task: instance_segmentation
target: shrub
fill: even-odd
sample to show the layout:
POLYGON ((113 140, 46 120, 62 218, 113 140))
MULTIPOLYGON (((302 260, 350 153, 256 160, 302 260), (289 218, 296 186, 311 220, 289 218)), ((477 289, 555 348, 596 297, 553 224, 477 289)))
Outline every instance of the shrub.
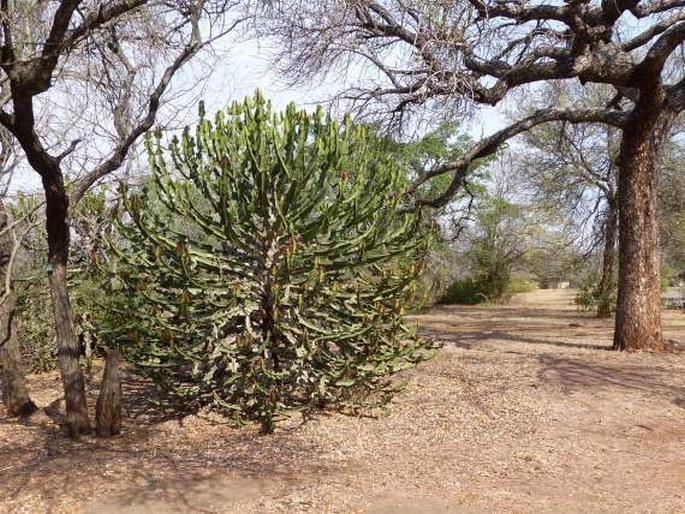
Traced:
POLYGON ((611 307, 611 312, 615 312, 617 290, 615 282, 607 298, 603 298, 603 294, 599 287, 599 277, 595 274, 591 274, 579 288, 574 301, 579 310, 586 312, 595 311, 601 303, 611 307))
POLYGON ((485 302, 488 298, 483 291, 483 285, 480 281, 473 277, 466 277, 454 281, 446 290, 440 298, 438 303, 443 304, 454 304, 473 305, 485 302))
POLYGON ((453 283, 456 272, 453 253, 448 245, 443 242, 439 242, 432 245, 431 249, 425 259, 425 264, 422 270, 414 292, 406 304, 408 310, 416 311, 439 302, 444 295, 450 285, 453 283))
POLYGON ((124 201, 119 232, 128 242, 116 251, 116 273, 110 284, 111 298, 122 298, 117 307, 109 312, 108 338, 121 342, 124 356, 163 387, 171 398, 192 409, 205 406, 233 414, 238 421, 258 420, 265 432, 271 431, 275 420, 293 410, 309 411, 327 405, 358 407, 387 399, 393 390, 388 376, 420 360, 431 343, 418 339, 403 323, 403 303, 414 287, 430 238, 418 214, 400 214, 406 175, 377 151, 363 129, 346 120, 341 126, 318 109, 315 114, 297 111, 292 104, 278 116, 259 94, 216 115, 214 123, 202 117, 194 136, 187 129, 181 139, 172 141, 170 153, 163 152, 160 140, 148 140, 153 182, 142 191, 122 190, 124 201))
POLYGON ((662 264, 660 268, 661 275, 660 278, 660 288, 663 293, 665 291, 675 283, 676 277, 674 272, 672 268, 666 264, 662 264))
POLYGON ((506 289, 506 296, 509 298, 516 294, 525 293, 534 291, 539 288, 535 281, 527 279, 511 279, 506 289))
MULTIPOLYGON (((24 363, 31 371, 45 371, 57 368, 58 360, 51 300, 46 268, 47 248, 45 230, 41 219, 44 215, 39 208, 39 198, 35 196, 20 195, 15 203, 9 205, 14 218, 24 220, 35 227, 23 238, 20 264, 13 285, 16 297, 17 328, 24 363)), ((86 364, 90 367, 92 355, 99 343, 97 329, 93 315, 94 299, 101 299, 100 278, 91 261, 98 246, 98 232, 93 230, 83 231, 84 226, 94 223, 103 226, 103 231, 111 225, 105 206, 106 191, 102 190, 98 193, 87 193, 71 215, 72 234, 68 281, 76 332, 81 346, 80 351, 86 356, 86 364)))
POLYGON ((14 283, 16 298, 17 326, 22 356, 25 366, 32 371, 47 371, 57 368, 57 349, 53 327, 52 309, 47 280, 47 276, 36 271, 30 274, 26 270, 14 283))
MULTIPOLYGON (((481 276, 477 277, 467 277, 456 280, 447 288, 438 301, 441 304, 453 304, 472 305, 489 302, 495 302, 489 294, 490 290, 490 282, 484 277, 481 276)), ((502 293, 496 303, 505 303, 515 294, 532 291, 537 289, 537 285, 534 281, 521 279, 514 279, 506 282, 504 286, 504 293, 502 293)))

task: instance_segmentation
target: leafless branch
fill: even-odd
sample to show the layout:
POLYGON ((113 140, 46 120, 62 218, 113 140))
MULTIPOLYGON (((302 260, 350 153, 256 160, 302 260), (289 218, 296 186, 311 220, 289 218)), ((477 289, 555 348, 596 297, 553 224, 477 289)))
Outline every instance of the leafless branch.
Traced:
POLYGON ((452 173, 453 179, 449 186, 442 194, 435 198, 420 198, 416 200, 417 205, 438 208, 446 205, 462 186, 473 163, 477 160, 494 154, 502 144, 517 135, 543 123, 562 120, 572 123, 604 123, 620 127, 625 124, 627 116, 619 111, 612 111, 601 109, 544 109, 513 123, 492 135, 481 140, 459 158, 455 160, 432 169, 423 174, 415 180, 408 190, 410 194, 414 193, 420 185, 437 176, 447 173, 452 173))
POLYGON ((115 123, 119 137, 119 141, 109 157, 85 175, 75 181, 70 196, 70 205, 72 209, 98 180, 119 168, 127 156, 131 147, 146 132, 151 129, 155 121, 161 102, 162 97, 167 90, 173 78, 182 67, 201 50, 231 31, 246 19, 244 17, 237 19, 222 31, 214 36, 203 41, 201 40, 199 24, 199 10, 191 18, 190 39, 173 61, 165 70, 149 96, 145 115, 132 127, 126 132, 121 106, 129 100, 125 97, 119 102, 119 112, 115 112, 115 123))

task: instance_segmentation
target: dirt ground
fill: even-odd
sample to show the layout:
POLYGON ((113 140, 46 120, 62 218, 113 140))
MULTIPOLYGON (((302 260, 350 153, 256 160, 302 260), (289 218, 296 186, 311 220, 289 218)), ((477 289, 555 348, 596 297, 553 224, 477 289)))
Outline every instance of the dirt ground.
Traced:
MULTIPOLYGON (((673 354, 619 354, 610 351, 611 323, 580 314, 570 304, 572 291, 539 291, 521 296, 508 307, 439 307, 417 317, 425 334, 446 342, 441 355, 409 372, 409 387, 376 417, 321 416, 304 424, 296 419, 281 424, 274 436, 257 436, 253 427, 234 429, 218 419, 196 416, 168 420, 141 401, 148 387, 128 374, 124 386, 128 404, 123 436, 109 440, 88 438, 76 443, 66 440, 56 423, 60 418, 59 383, 56 374, 32 376, 29 383, 38 403, 49 408, 23 423, 0 416, 0 512, 45 512, 142 513, 187 512, 437 513, 486 512, 685 512, 685 343, 685 314, 673 310, 663 313, 666 337, 675 341, 673 354)), ((97 391, 91 392, 93 406, 97 391)))

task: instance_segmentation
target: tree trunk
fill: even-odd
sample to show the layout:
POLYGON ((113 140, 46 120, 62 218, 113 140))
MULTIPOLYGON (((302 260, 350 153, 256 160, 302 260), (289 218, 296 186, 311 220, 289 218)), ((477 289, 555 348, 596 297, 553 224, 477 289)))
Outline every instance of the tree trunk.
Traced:
MULTIPOLYGON (((29 416, 38 409, 29 396, 22 367, 20 349, 16 331, 15 308, 15 297, 10 285, 9 291, 5 290, 8 274, 12 273, 10 260, 14 248, 12 233, 9 230, 0 236, 0 292, 0 297, 4 296, 0 308, 0 381, 2 385, 2 399, 10 416, 29 416)), ((3 201, 0 197, 0 231, 5 229, 11 224, 3 201)))
POLYGON ((91 429, 87 411, 84 374, 80 362, 79 349, 67 287, 67 266, 69 242, 69 229, 67 224, 68 198, 65 191, 62 175, 58 174, 43 175, 43 183, 46 196, 46 222, 48 245, 48 262, 49 280, 52 300, 55 330, 57 342, 60 368, 65 394, 67 424, 70 437, 76 439, 82 434, 89 433, 91 429))
POLYGON ((98 436, 106 437, 119 434, 121 429, 122 413, 122 396, 121 383, 119 375, 119 364, 118 351, 115 349, 106 349, 106 364, 96 408, 96 429, 98 436))
POLYGON ((604 245, 601 277, 597 290, 598 299, 597 312, 597 318, 607 318, 611 316, 613 307, 616 305, 612 299, 615 261, 616 239, 618 220, 618 205, 616 196, 613 195, 607 199, 608 205, 607 217, 604 229, 604 245))
POLYGON ((658 116, 660 103, 657 95, 651 95, 643 89, 640 101, 636 107, 631 121, 624 131, 619 158, 618 192, 619 196, 619 285, 613 349, 633 351, 641 350, 658 351, 664 348, 661 324, 659 242, 657 207, 657 182, 656 171, 662 139, 667 123, 658 116))
POLYGON ((0 379, 2 383, 2 398, 7 410, 8 415, 26 417, 39 410, 29 396, 22 367, 20 349, 16 331, 15 314, 15 300, 14 295, 11 291, 0 308, 0 329, 2 336, 0 343, 0 368, 2 372, 0 379))
POLYGON ((2 340, 0 340, 0 369, 2 373, 0 377, 2 384, 2 399, 7 411, 8 415, 26 417, 39 410, 29 396, 25 381, 21 360, 21 354, 16 331, 15 314, 15 302, 14 293, 10 291, 9 295, 0 307, 0 329, 2 333, 2 340))

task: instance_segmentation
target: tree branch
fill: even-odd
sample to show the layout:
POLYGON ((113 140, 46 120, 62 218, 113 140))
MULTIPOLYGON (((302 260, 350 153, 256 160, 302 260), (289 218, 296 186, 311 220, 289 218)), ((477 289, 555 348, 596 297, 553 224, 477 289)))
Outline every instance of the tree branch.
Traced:
POLYGON ((632 51, 647 44, 655 37, 661 34, 677 23, 685 20, 685 12, 679 12, 672 16, 656 23, 641 33, 626 41, 620 45, 623 51, 632 51))
POLYGON ((85 18, 80 25, 68 31, 65 35, 63 43, 63 48, 72 48, 78 40, 91 33, 95 30, 120 17, 124 14, 131 12, 142 6, 146 5, 151 0, 121 0, 114 3, 110 1, 107 6, 99 5, 98 9, 87 14, 85 18))
POLYGON ((80 139, 77 139, 72 141, 67 149, 66 149, 56 157, 57 162, 60 163, 65 158, 69 155, 74 152, 77 146, 81 141, 80 139))
POLYGON ((0 109, 0 124, 6 129, 10 132, 13 132, 14 126, 14 119, 15 121, 14 115, 9 113, 2 109, 0 109))
POLYGON ((685 7, 685 0, 654 0, 650 2, 638 2, 636 6, 630 10, 633 15, 638 18, 644 18, 651 15, 661 13, 675 8, 685 7))
POLYGON ((502 2, 492 3, 488 4, 481 0, 470 0, 471 5, 475 8, 482 19, 491 19, 496 17, 500 17, 517 20, 524 22, 538 20, 553 20, 564 23, 570 27, 572 22, 571 15, 568 5, 562 6, 546 5, 524 6, 523 3, 513 2, 509 4, 502 2))
POLYGON ((436 198, 418 198, 415 203, 418 206, 426 206, 436 208, 444 207, 456 195, 463 183, 474 161, 494 154, 502 144, 517 135, 543 123, 555 121, 566 121, 572 123, 604 123, 620 127, 624 125, 627 120, 627 115, 619 111, 608 111, 604 109, 546 109, 537 112, 512 124, 490 136, 483 139, 457 159, 432 169, 418 177, 411 185, 408 191, 409 195, 415 193, 420 185, 435 177, 449 172, 453 173, 452 181, 446 190, 436 198))
POLYGON ((190 40, 176 58, 165 70, 161 78, 148 98, 145 116, 132 127, 127 134, 119 134, 119 142, 109 157, 94 169, 82 177, 73 182, 73 187, 70 197, 70 210, 74 207, 97 181, 119 168, 123 162, 133 144, 146 132, 152 128, 163 96, 176 73, 194 56, 202 49, 231 31, 239 24, 243 22, 245 18, 238 19, 220 33, 205 41, 200 41, 199 22, 199 8, 195 13, 191 13, 191 29, 190 40))
POLYGON ((685 110, 685 76, 677 83, 666 88, 666 106, 674 115, 685 110))
POLYGON ((680 22, 671 27, 662 34, 652 46, 643 60, 638 66, 638 73, 646 72, 648 74, 653 76, 660 73, 669 57, 675 49, 685 41, 685 22, 680 22))
POLYGON ((0 3, 0 15, 2 18, 2 23, 3 43, 0 56, 3 63, 14 59, 14 53, 13 40, 11 28, 8 0, 2 0, 0 3))
POLYGON ((64 38, 70 23, 73 15, 81 0, 62 0, 55 13, 49 34, 44 45, 42 53, 42 57, 44 61, 49 61, 56 60, 61 51, 64 38))

